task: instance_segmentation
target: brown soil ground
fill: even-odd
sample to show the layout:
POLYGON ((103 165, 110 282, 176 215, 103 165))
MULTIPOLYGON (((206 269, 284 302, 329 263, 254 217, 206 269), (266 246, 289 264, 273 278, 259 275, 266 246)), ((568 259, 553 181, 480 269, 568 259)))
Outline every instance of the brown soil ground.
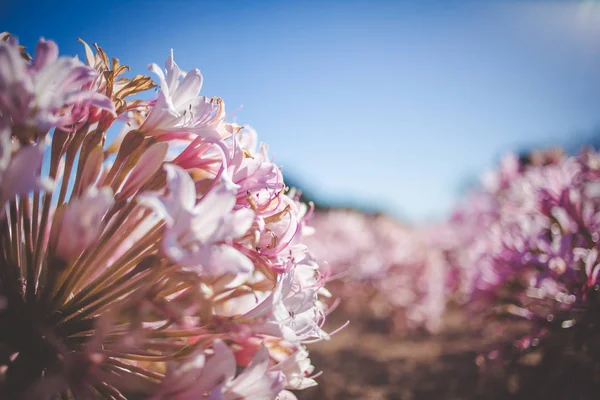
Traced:
MULTIPOLYGON (((484 380, 475 362, 479 350, 484 348, 485 340, 481 338, 481 330, 473 328, 473 324, 458 309, 449 313, 444 331, 436 336, 418 332, 402 337, 389 334, 390 328, 387 320, 369 320, 350 316, 352 323, 330 341, 314 344, 310 347, 312 360, 317 371, 323 370, 324 374, 318 378, 319 386, 297 393, 300 400, 317 399, 417 400, 428 399, 520 399, 600 399, 598 387, 582 387, 589 373, 581 368, 569 367, 559 375, 542 371, 537 367, 519 377, 521 386, 516 378, 488 374, 484 380)), ((332 326, 339 323, 345 312, 337 312, 332 326)))

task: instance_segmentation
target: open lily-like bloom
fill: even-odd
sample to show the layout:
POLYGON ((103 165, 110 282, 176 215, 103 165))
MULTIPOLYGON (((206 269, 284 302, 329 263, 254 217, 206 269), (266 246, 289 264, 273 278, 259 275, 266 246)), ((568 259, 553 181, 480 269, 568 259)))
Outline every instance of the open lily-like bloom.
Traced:
POLYGON ((296 264, 288 271, 279 276, 278 284, 270 295, 254 308, 246 313, 243 318, 261 321, 253 328, 270 336, 283 338, 299 347, 304 343, 325 339, 329 339, 329 335, 321 329, 325 316, 325 306, 319 299, 319 294, 326 296, 330 294, 322 291, 322 283, 318 271, 318 264, 308 256, 296 264))
POLYGON ((186 171, 174 165, 166 165, 168 194, 163 196, 147 195, 141 198, 142 203, 150 207, 165 219, 167 226, 163 243, 163 249, 166 255, 179 264, 210 275, 249 273, 253 271, 253 264, 248 258, 233 246, 233 240, 239 238, 247 232, 253 222, 254 214, 251 209, 242 209, 232 212, 236 199, 236 188, 232 187, 223 179, 219 182, 196 204, 197 197, 193 180, 186 171))
POLYGON ((172 49, 171 54, 165 64, 166 74, 155 64, 151 64, 149 69, 158 76, 160 84, 160 92, 154 106, 139 129, 153 135, 172 133, 191 134, 213 139, 220 139, 230 136, 233 132, 233 126, 224 121, 225 111, 223 99, 217 98, 210 98, 199 96, 204 78, 198 69, 194 69, 186 73, 181 70, 175 62, 172 49))
POLYGON ((223 101, 198 96, 203 79, 196 69, 185 75, 170 57, 166 75, 154 66, 162 88, 156 100, 131 100, 130 96, 154 86, 148 76, 125 77, 128 68, 95 45, 96 54, 85 44, 87 67, 74 58, 59 57, 56 44, 41 39, 32 62, 14 42, 0 44, 0 243, 0 324, 8 329, 0 329, 0 399, 147 399, 164 400, 294 398, 289 390, 300 390, 315 383, 305 343, 330 337, 321 329, 327 310, 323 274, 299 235, 306 208, 286 192, 281 171, 263 152, 257 155, 255 141, 231 136, 240 128, 224 121, 223 101), (122 128, 112 143, 107 143, 108 130, 122 128))
POLYGON ((270 368, 281 371, 284 374, 286 382, 286 389, 292 389, 301 390, 318 385, 311 374, 314 372, 314 367, 311 363, 308 357, 308 353, 305 349, 301 349, 270 368))
POLYGON ((246 369, 236 377, 236 363, 232 351, 222 341, 216 340, 213 346, 213 354, 207 357, 205 353, 199 353, 187 363, 178 366, 167 372, 167 377, 152 399, 159 400, 193 400, 202 398, 230 400, 243 399, 273 399, 283 390, 286 376, 278 370, 268 370, 269 362, 269 352, 264 346, 259 349, 246 369))
POLYGON ((284 189, 283 177, 278 167, 269 159, 266 145, 262 144, 257 151, 256 138, 256 131, 247 125, 243 130, 236 135, 236 139, 233 156, 228 166, 228 171, 231 176, 231 180, 238 185, 237 198, 238 196, 238 204, 244 206, 251 202, 252 208, 262 213, 267 212, 272 199, 271 197, 273 193, 277 193, 284 189))
MULTIPOLYGON (((32 64, 23 59, 17 41, 0 42, 0 63, 3 67, 0 73, 0 104, 4 118, 11 118, 14 125, 26 130, 34 127, 45 133, 50 128, 54 126, 64 130, 73 130, 85 123, 91 106, 113 112, 113 105, 107 97, 100 93, 85 89, 85 85, 96 77, 96 71, 86 66, 74 57, 58 57, 58 48, 54 42, 40 39, 37 45, 32 64)), ((28 135, 25 131, 22 135, 28 135)))

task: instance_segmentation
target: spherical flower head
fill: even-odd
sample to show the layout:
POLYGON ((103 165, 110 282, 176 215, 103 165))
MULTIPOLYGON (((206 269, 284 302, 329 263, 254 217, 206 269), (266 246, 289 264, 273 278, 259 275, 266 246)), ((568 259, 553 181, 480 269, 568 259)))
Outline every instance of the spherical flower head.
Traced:
POLYGON ((0 319, 11 330, 0 330, 0 398, 52 399, 56 398, 171 399, 270 399, 293 396, 286 389, 305 389, 315 381, 301 374, 313 371, 305 353, 283 362, 309 341, 330 338, 321 328, 327 311, 323 276, 298 236, 303 207, 285 193, 281 171, 252 140, 235 137, 240 127, 224 121, 223 101, 198 96, 203 78, 196 69, 185 75, 170 57, 166 75, 153 66, 162 86, 157 100, 129 100, 128 96, 154 86, 148 77, 137 75, 130 79, 124 75, 128 68, 94 44, 96 54, 85 44, 87 67, 74 58, 60 57, 55 43, 41 39, 32 62, 23 57, 16 42, 0 43, 0 239, 5 245, 0 252, 0 319), (108 131, 122 123, 122 130, 112 143, 107 143, 108 131))

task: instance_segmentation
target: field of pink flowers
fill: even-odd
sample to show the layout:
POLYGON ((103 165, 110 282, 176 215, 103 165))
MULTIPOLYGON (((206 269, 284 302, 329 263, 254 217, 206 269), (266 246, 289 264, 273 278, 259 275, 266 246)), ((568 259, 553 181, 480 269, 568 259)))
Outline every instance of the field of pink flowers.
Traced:
POLYGON ((595 398, 600 392, 600 153, 590 148, 570 156, 558 150, 504 156, 496 170, 489 172, 444 221, 409 226, 384 215, 371 215, 348 209, 318 209, 300 201, 300 193, 287 187, 281 172, 252 128, 226 121, 224 100, 200 95, 204 78, 197 69, 181 71, 170 52, 163 69, 155 63, 148 66, 152 76, 127 74, 128 68, 96 46, 82 42, 86 61, 59 55, 56 43, 40 39, 32 56, 6 32, 0 38, 0 399, 231 399, 360 398, 374 399, 477 398, 595 398))
POLYGON ((435 224, 408 226, 382 215, 369 215, 350 210, 332 209, 315 213, 309 221, 316 233, 306 240, 316 255, 326 261, 339 280, 328 285, 333 294, 341 299, 339 311, 352 321, 351 326, 339 335, 336 344, 318 348, 319 360, 337 372, 338 376, 321 387, 319 396, 330 398, 563 398, 594 398, 598 395, 600 376, 599 274, 600 270, 600 153, 589 149, 572 156, 555 149, 544 152, 535 151, 522 157, 507 153, 496 170, 484 175, 479 186, 471 191, 448 219, 435 224), (343 378, 335 364, 348 366, 355 389, 339 383, 343 378))

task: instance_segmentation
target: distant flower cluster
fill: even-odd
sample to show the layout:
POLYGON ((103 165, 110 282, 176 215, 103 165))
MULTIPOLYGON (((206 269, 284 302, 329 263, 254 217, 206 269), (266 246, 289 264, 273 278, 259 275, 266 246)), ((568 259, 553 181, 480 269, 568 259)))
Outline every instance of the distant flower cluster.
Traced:
POLYGON ((533 355, 542 362, 572 352, 600 368, 600 153, 588 149, 571 158, 558 149, 544 152, 535 151, 524 157, 508 154, 501 160, 499 168, 485 175, 480 186, 468 194, 449 219, 436 225, 402 225, 385 216, 371 216, 348 210, 329 210, 314 213, 312 221, 318 232, 308 240, 314 252, 329 263, 334 273, 347 275, 335 293, 344 299, 344 307, 357 307, 356 313, 377 313, 384 309, 383 316, 392 320, 405 319, 409 328, 424 327, 433 333, 443 328, 444 311, 448 303, 457 303, 476 321, 484 321, 481 331, 490 348, 478 358, 478 364, 487 367, 518 363, 533 355))
POLYGON ((504 346, 500 345, 487 356, 493 360, 520 357, 531 352, 539 352, 544 357, 556 352, 575 351, 600 362, 600 316, 599 312, 600 234, 600 152, 584 151, 575 157, 568 157, 557 150, 545 153, 535 152, 528 157, 520 159, 511 154, 504 157, 498 170, 485 176, 483 188, 473 193, 466 203, 457 210, 450 222, 456 238, 454 265, 462 276, 461 291, 473 309, 500 323, 500 338, 507 340, 504 346), (512 322, 519 322, 520 329, 515 330, 512 322))
POLYGON ((310 222, 317 232, 305 240, 316 256, 326 261, 331 266, 333 274, 341 278, 335 282, 335 294, 343 299, 343 305, 346 310, 356 314, 368 314, 391 319, 395 330, 423 328, 431 332, 438 332, 443 326, 442 319, 451 285, 451 277, 445 258, 442 237, 432 236, 434 226, 416 227, 404 225, 386 215, 368 215, 351 210, 335 209, 313 213, 310 222))
POLYGON ((8 33, 0 36, 0 398, 48 399, 65 398, 88 399, 294 399, 292 392, 317 384, 305 344, 330 337, 322 328, 329 307, 322 300, 330 295, 324 286, 329 276, 302 242, 309 230, 305 223, 309 208, 286 188, 281 173, 252 129, 225 121, 224 100, 199 95, 204 80, 199 70, 181 71, 171 53, 163 70, 154 63, 150 67, 160 85, 154 99, 144 100, 134 96, 156 86, 149 76, 126 77, 127 67, 95 45, 95 51, 85 43, 85 63, 76 58, 60 56, 55 42, 40 39, 31 58, 8 33))

